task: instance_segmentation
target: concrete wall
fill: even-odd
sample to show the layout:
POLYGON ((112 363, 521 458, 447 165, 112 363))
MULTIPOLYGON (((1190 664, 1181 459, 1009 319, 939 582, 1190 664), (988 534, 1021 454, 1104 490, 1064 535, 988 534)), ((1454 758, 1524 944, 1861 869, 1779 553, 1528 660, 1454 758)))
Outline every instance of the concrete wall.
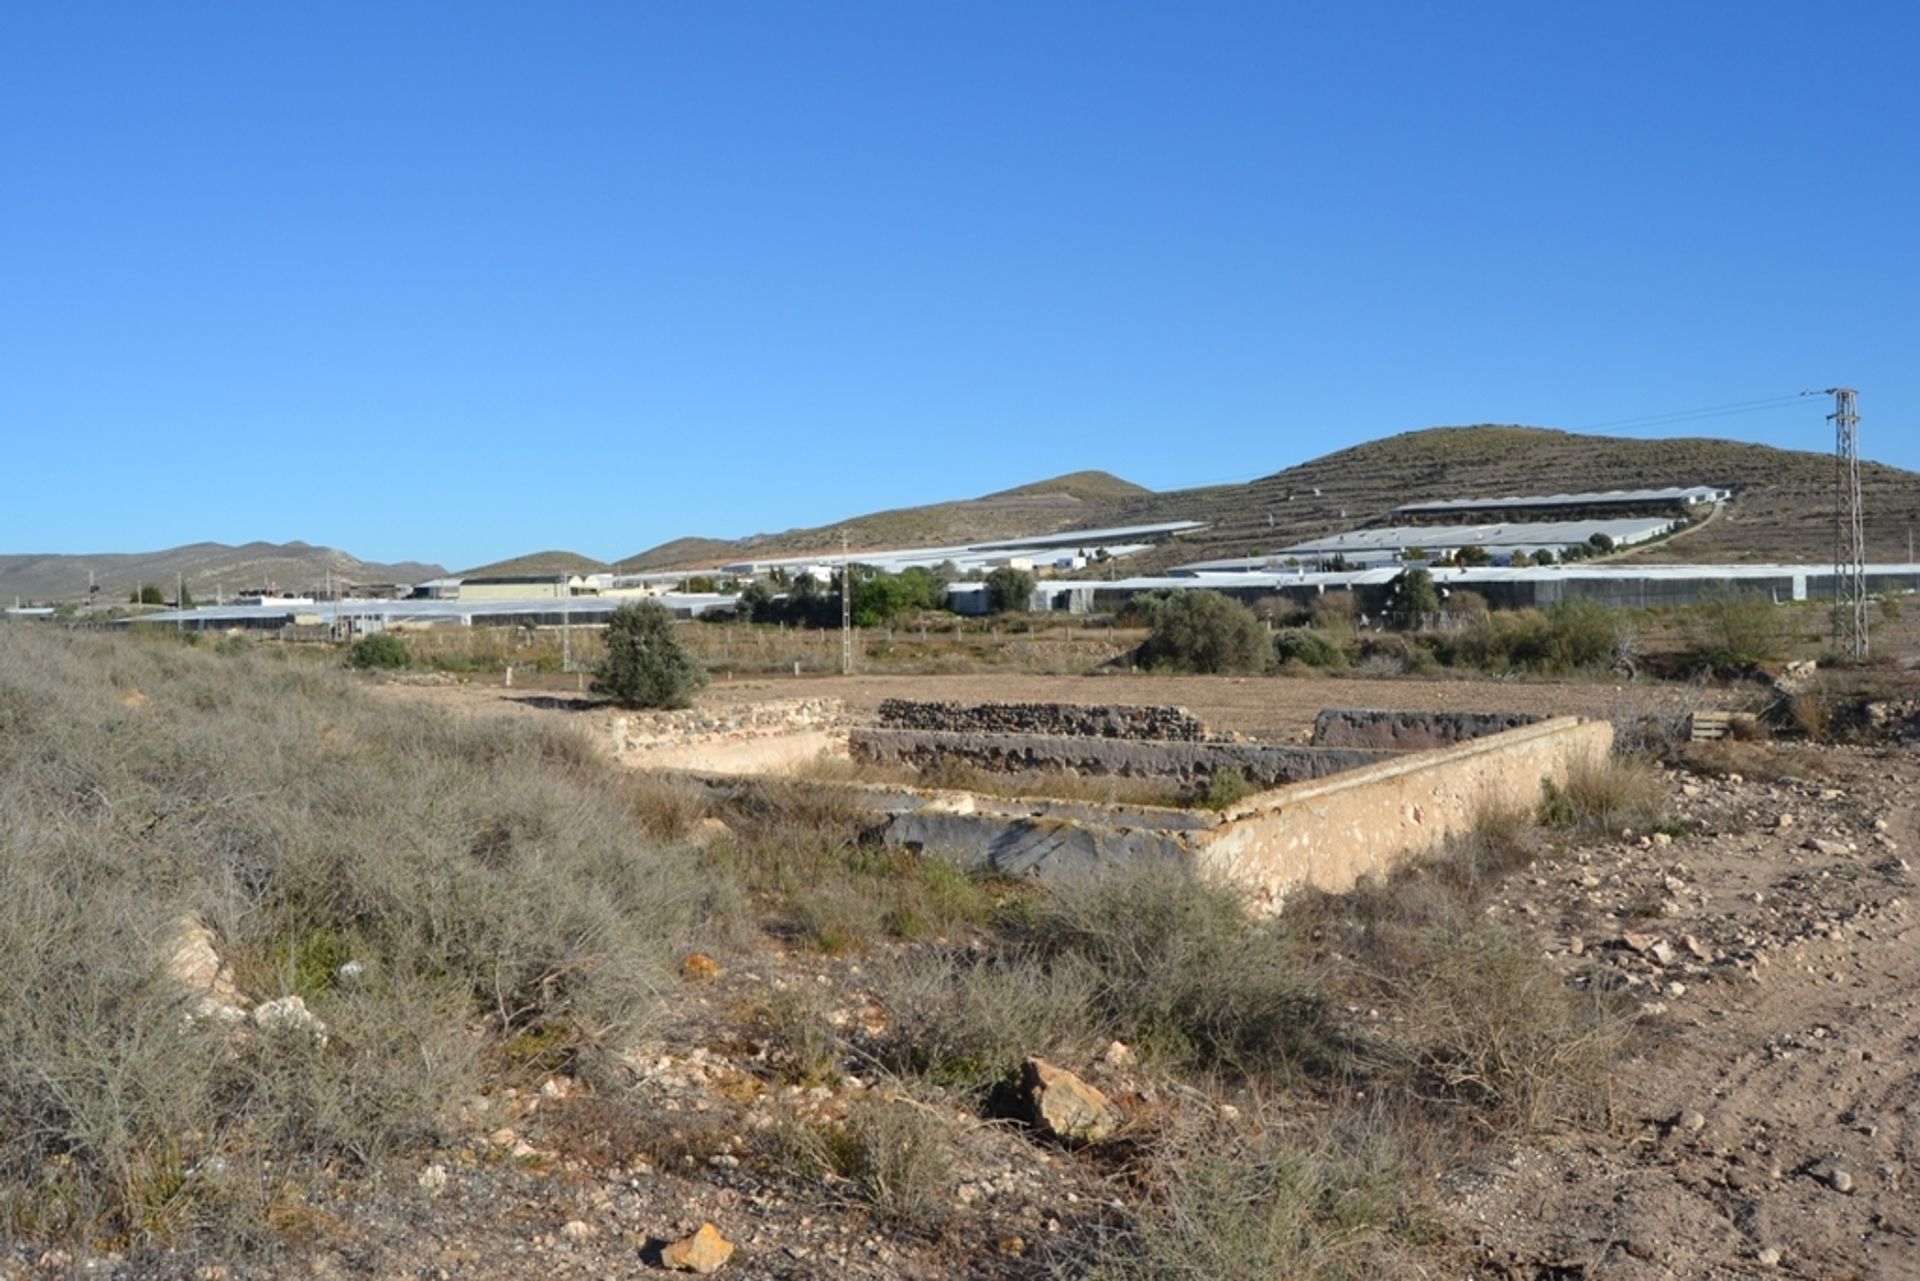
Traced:
POLYGON ((1545 779, 1563 777, 1571 762, 1609 752, 1614 731, 1607 722, 1558 718, 1431 751, 1410 754, 1317 781, 1298 783, 1261 794, 1222 814, 1141 806, 1105 807, 1049 801, 996 801, 967 794, 894 791, 881 803, 883 838, 890 843, 949 857, 968 868, 1051 879, 1149 859, 1177 860, 1198 874, 1217 876, 1246 888, 1265 910, 1277 910, 1291 892, 1307 885, 1341 893, 1365 875, 1384 873, 1469 828, 1482 804, 1534 805, 1545 779))
POLYGON ((1410 756, 1322 781, 1298 784, 1256 797, 1225 813, 1222 824, 1195 845, 1196 869, 1248 887, 1267 907, 1278 908, 1289 892, 1307 884, 1335 893, 1347 890, 1362 876, 1386 873, 1406 859, 1435 848, 1449 836, 1471 830, 1476 812, 1485 804, 1531 807, 1538 801, 1544 779, 1562 778, 1572 761, 1608 754, 1614 734, 1609 722, 1558 718, 1410 756))
POLYGON ((1120 705, 1088 705, 1068 703, 1001 703, 963 704, 951 702, 886 699, 879 705, 878 724, 885 729, 949 732, 1101 737, 1140 740, 1199 742, 1209 737, 1205 724, 1180 707, 1120 705))
POLYGON ((1347 747, 1313 747, 1224 743, 1145 741, 1116 738, 858 728, 850 732, 848 747, 854 759, 927 769, 952 760, 997 773, 1056 772, 1084 775, 1163 779, 1190 787, 1202 786, 1219 769, 1237 767, 1254 786, 1265 788, 1323 777, 1384 759, 1390 753, 1347 747))

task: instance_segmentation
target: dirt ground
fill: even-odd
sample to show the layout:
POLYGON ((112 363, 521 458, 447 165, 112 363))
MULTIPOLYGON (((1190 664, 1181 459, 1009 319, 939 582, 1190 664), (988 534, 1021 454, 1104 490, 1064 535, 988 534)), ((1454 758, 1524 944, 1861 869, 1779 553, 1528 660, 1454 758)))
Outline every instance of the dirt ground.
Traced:
MULTIPOLYGON (((1614 1123, 1604 1131, 1530 1138, 1491 1165, 1460 1169, 1436 1194, 1442 1241, 1435 1275, 1538 1281, 1573 1278, 1920 1278, 1920 941, 1911 853, 1920 842, 1920 755, 1910 746, 1830 747, 1727 743, 1667 772, 1677 829, 1595 844, 1553 844, 1534 865, 1510 878, 1491 909, 1531 935, 1571 982, 1624 992, 1640 1009, 1642 1034, 1614 1076, 1614 1123)), ((1749 702, 1747 693, 1667 685, 1415 680, 990 676, 738 680, 708 689, 703 706, 793 697, 842 699, 858 718, 889 696, 980 701, 1050 700, 1181 704, 1219 728, 1267 738, 1297 738, 1323 706, 1533 711, 1627 718, 1749 702)), ((880 1235, 792 1238, 776 1225, 779 1207, 712 1181, 672 1179, 651 1183, 643 1217, 681 1227, 726 1213, 750 1243, 733 1270, 740 1275, 978 1275, 979 1255, 961 1269, 880 1235)), ((473 685, 392 685, 394 695, 465 708, 563 717, 574 697, 473 685)), ((1056 1164, 1011 1203, 1006 1229, 1043 1237, 1079 1182, 1056 1164)), ((535 1234, 528 1259, 562 1272, 589 1261, 535 1234)), ((407 1261, 432 1272, 431 1250, 407 1261)), ((1004 1275, 1028 1275, 1010 1258, 1004 1275)))

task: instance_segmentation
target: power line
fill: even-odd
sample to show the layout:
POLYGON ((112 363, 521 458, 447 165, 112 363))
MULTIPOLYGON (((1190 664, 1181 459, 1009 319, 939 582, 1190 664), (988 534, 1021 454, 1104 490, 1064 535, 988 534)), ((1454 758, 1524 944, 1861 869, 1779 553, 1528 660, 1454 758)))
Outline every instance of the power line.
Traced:
POLYGON ((1594 423, 1567 429, 1575 431, 1591 431, 1612 428, 1648 426, 1741 414, 1782 407, 1797 402, 1807 396, 1820 393, 1802 391, 1793 394, 1684 410, 1678 410, 1630 418, 1594 423))

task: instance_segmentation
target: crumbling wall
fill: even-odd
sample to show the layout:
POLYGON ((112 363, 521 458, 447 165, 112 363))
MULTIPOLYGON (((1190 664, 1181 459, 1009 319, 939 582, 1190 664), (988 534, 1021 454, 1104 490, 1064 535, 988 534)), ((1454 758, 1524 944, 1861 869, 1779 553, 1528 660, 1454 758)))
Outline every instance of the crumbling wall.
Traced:
POLYGON ((849 736, 849 750, 854 759, 926 769, 957 761, 994 773, 1057 772, 1083 775, 1162 779, 1191 788, 1203 786, 1218 770, 1237 767, 1251 784, 1263 788, 1323 777, 1386 759, 1390 753, 1366 749, 1171 741, 1143 741, 1118 738, 857 728, 849 736))
POLYGON ((1364 748, 1404 751, 1433 749, 1540 722, 1543 718, 1534 714, 1451 711, 1413 712, 1358 709, 1324 709, 1316 719, 1311 740, 1314 746, 1364 748))
POLYGON ((880 704, 878 722, 881 728, 932 732, 1012 734, 1196 742, 1210 738, 1206 726, 1183 708, 1162 706, 1088 705, 1065 703, 1004 703, 962 704, 950 702, 887 699, 880 704))

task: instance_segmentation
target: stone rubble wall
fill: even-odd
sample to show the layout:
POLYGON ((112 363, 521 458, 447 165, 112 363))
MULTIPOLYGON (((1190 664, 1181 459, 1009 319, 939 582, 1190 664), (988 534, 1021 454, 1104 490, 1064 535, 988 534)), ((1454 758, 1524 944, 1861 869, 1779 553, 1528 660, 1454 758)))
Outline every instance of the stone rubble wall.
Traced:
POLYGON ((1326 776, 1388 759, 1392 753, 1367 749, 1176 741, 1144 741, 1107 737, 855 728, 847 743, 854 760, 924 769, 958 761, 986 771, 1010 773, 1044 772, 1159 779, 1192 788, 1202 786, 1221 768, 1238 767, 1251 784, 1264 788, 1326 776))
POLYGON ((797 699, 671 710, 634 710, 614 714, 609 727, 616 753, 644 752, 650 749, 842 729, 849 723, 844 707, 839 699, 797 699))
POLYGON ((970 705, 948 702, 887 699, 880 704, 877 722, 882 729, 953 733, 1035 735, 1171 742, 1203 742, 1210 738, 1206 725, 1183 708, 1163 706, 1085 705, 1066 703, 991 703, 970 705))
POLYGON ((1310 742, 1318 747, 1367 748, 1396 751, 1428 750, 1469 741, 1542 721, 1542 716, 1520 713, 1440 712, 1410 712, 1357 709, 1326 709, 1317 716, 1310 742))

